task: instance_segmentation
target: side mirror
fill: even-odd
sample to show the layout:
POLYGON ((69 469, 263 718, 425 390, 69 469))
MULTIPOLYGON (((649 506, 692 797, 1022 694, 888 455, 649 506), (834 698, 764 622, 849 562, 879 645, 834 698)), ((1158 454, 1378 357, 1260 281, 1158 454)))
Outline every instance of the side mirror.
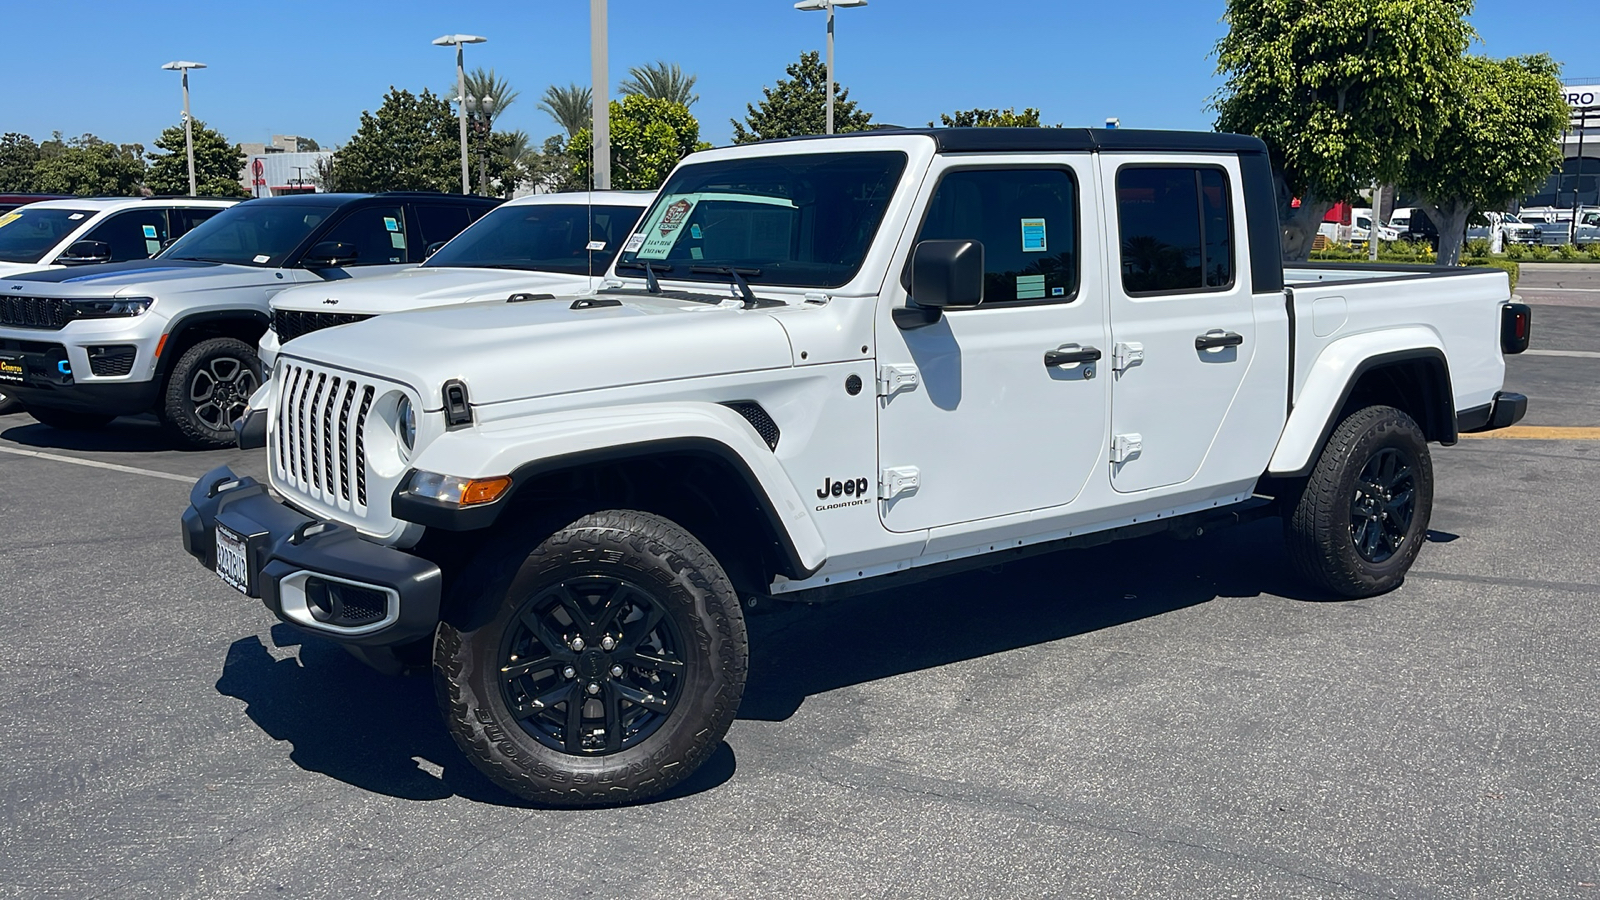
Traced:
POLYGON ((426 246, 423 257, 424 260, 428 259, 436 252, 445 245, 446 241, 437 241, 431 243, 426 246))
POLYGON ((982 242, 962 240, 931 240, 918 243, 913 253, 911 279, 911 305, 894 312, 895 323, 902 328, 922 327, 938 321, 944 309, 972 308, 981 304, 984 294, 984 248, 982 242))
POLYGON ((302 263, 307 268, 330 268, 348 265, 356 261, 359 252, 353 244, 336 241, 324 241, 313 246, 303 258, 302 263))
POLYGON ((57 263, 69 266, 94 264, 110 262, 111 257, 110 246, 105 242, 90 240, 81 240, 70 245, 66 251, 56 259, 57 263))

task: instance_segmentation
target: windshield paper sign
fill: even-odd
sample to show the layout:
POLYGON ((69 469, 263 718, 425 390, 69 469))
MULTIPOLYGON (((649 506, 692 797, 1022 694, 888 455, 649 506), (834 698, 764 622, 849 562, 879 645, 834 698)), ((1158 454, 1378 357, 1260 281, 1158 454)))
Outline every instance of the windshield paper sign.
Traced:
POLYGON ((656 217, 644 230, 645 238, 637 254, 639 259, 665 259, 678 240, 692 212, 701 199, 699 194, 670 196, 665 199, 656 217))

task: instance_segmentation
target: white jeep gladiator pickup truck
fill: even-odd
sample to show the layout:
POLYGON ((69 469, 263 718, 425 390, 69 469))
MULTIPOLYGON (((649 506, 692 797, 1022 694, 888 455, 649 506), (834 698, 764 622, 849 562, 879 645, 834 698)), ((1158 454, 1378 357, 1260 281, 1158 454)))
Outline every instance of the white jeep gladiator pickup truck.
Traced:
POLYGON ((463 751, 494 781, 523 797, 564 806, 635 801, 672 787, 713 753, 738 710, 747 670, 745 610, 828 597, 1029 554, 1164 531, 1186 536, 1253 515, 1280 514, 1294 566, 1318 590, 1341 598, 1373 595, 1398 586, 1424 540, 1434 489, 1428 444, 1514 423, 1527 399, 1502 391, 1503 354, 1525 348, 1530 320, 1500 271, 1310 268, 1284 273, 1268 154, 1259 140, 1234 135, 1068 129, 894 130, 697 152, 672 173, 599 290, 567 301, 511 302, 390 315, 303 337, 284 348, 265 409, 270 486, 219 467, 196 484, 182 522, 185 550, 283 620, 391 671, 431 661, 444 717, 463 751))

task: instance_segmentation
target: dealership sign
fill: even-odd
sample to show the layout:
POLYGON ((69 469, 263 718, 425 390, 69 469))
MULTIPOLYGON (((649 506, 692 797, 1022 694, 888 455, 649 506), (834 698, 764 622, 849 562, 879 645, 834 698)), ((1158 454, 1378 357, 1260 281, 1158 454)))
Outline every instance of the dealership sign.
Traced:
POLYGON ((1600 106, 1600 85, 1565 85, 1562 89, 1563 94, 1569 105, 1576 108, 1600 106))

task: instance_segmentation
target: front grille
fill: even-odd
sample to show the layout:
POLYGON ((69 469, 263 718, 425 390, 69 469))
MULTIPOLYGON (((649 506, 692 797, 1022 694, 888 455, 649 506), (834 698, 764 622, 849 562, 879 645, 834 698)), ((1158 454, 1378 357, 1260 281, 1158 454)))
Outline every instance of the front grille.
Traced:
POLYGON ((0 298, 0 325, 53 330, 61 329, 72 320, 73 311, 69 301, 55 298, 5 296, 0 298))
POLYGON ((779 428, 762 406, 754 401, 738 401, 724 404, 747 420, 756 430, 769 449, 775 450, 781 437, 779 428))
POLYGON ((273 464, 277 477, 287 486, 336 507, 364 511, 367 503, 365 437, 367 417, 377 393, 377 386, 342 373, 323 371, 287 360, 275 377, 281 379, 276 414, 273 464))
POLYGON ((369 315, 296 311, 295 310, 274 310, 274 330, 277 334, 280 342, 286 342, 307 334, 327 328, 362 321, 373 317, 369 315))
POLYGON ((110 345, 88 347, 89 362, 93 375, 103 377, 118 377, 127 375, 132 371, 137 349, 131 345, 110 345))

